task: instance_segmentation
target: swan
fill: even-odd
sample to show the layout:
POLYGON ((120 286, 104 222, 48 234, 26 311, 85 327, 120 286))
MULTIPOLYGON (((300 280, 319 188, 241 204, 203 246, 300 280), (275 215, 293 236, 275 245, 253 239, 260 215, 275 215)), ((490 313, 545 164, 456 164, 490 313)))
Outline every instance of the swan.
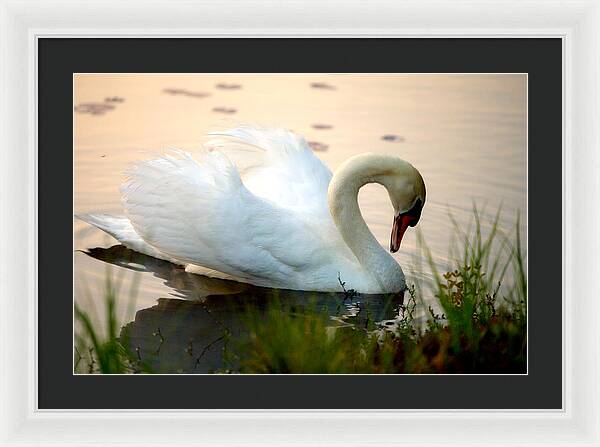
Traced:
POLYGON ((398 293, 406 289, 405 277, 399 264, 376 240, 362 217, 357 200, 359 189, 367 183, 379 183, 387 189, 394 211, 390 243, 390 252, 398 251, 405 231, 418 223, 426 197, 425 184, 419 171, 409 163, 395 156, 366 153, 350 157, 333 174, 312 152, 304 138, 288 130, 262 128, 242 125, 226 131, 211 133, 202 155, 196 159, 189 152, 174 150, 152 160, 135 162, 125 171, 126 179, 119 189, 126 215, 84 214, 76 216, 110 234, 126 247, 144 254, 185 266, 186 271, 273 288, 313 291, 340 291, 340 279, 349 288, 365 294, 398 293))

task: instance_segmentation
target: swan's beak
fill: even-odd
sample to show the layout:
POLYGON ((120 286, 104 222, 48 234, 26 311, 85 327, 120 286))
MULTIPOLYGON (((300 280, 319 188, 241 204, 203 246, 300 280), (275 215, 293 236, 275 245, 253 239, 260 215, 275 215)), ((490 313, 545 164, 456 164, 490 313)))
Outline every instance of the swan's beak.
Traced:
POLYGON ((391 234, 390 247, 390 252, 394 253, 398 251, 400 247, 403 236, 408 227, 413 227, 419 222, 422 206, 421 200, 417 200, 414 206, 407 212, 397 214, 394 218, 391 234))
POLYGON ((411 220, 411 216, 404 214, 398 214, 394 219, 392 228, 390 246, 390 252, 394 253, 399 250, 402 238, 406 230, 410 225, 411 220))

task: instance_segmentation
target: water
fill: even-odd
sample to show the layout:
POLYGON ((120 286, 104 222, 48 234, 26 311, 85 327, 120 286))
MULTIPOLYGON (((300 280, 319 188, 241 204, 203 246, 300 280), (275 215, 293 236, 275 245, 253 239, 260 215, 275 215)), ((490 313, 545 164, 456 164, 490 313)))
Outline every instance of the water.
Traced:
MULTIPOLYGON (((118 191, 127 163, 176 147, 194 152, 199 148, 207 132, 240 123, 286 127, 304 135, 320 158, 334 171, 347 157, 367 151, 399 155, 420 169, 427 185, 427 201, 419 225, 440 271, 451 267, 448 251, 454 229, 448 215, 450 211, 461 228, 467 228, 472 219, 473 202, 492 215, 502 203, 502 227, 511 229, 520 210, 526 234, 526 76, 519 75, 284 75, 77 75, 75 79, 75 213, 122 213, 118 191)), ((119 249, 112 238, 80 221, 74 221, 75 301, 101 323, 104 312, 102 294, 108 265, 115 278, 122 278, 122 292, 125 297, 136 273, 140 280, 134 306, 127 297, 117 302, 118 315, 136 342, 152 347, 157 344, 156 328, 169 332, 154 365, 165 372, 205 372, 219 368, 219 324, 239 325, 238 311, 229 304, 243 301, 261 307, 272 299, 272 291, 186 274, 182 269, 119 249), (197 364, 186 351, 191 338, 197 352, 210 345, 197 364), (91 257, 81 251, 96 248, 91 257), (168 368, 159 359, 169 357, 168 368)), ((383 246, 388 246, 393 213, 386 191, 378 185, 368 185, 360 191, 359 202, 367 224, 383 246)), ((392 320, 399 304, 361 297, 338 308, 340 297, 323 297, 336 321, 356 321, 360 303, 369 300, 380 321, 392 320)), ((427 281, 427 275, 416 279, 410 268, 418 258, 415 230, 409 229, 396 256, 409 278, 427 281)), ((306 301, 302 294, 280 292, 286 300, 306 301)))

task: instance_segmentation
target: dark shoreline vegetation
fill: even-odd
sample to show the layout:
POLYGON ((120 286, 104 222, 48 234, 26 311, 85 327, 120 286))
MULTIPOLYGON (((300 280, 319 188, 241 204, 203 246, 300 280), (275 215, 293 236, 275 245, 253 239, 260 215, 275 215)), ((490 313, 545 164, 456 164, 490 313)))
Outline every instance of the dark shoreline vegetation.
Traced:
MULTIPOLYGON (((120 330, 115 310, 120 288, 120 279, 113 280, 107 271, 105 287, 106 328, 96 328, 92 317, 75 304, 76 333, 74 354, 75 372, 107 374, 169 372, 176 373, 191 372, 209 350, 220 349, 221 365, 210 372, 217 373, 527 373, 527 300, 526 255, 521 247, 519 218, 512 232, 504 233, 498 226, 500 210, 492 221, 488 233, 483 236, 480 214, 474 206, 473 228, 464 230, 453 220, 456 238, 452 248, 452 257, 455 261, 454 270, 439 274, 421 232, 417 236, 421 255, 433 278, 430 291, 407 275, 409 286, 404 297, 390 296, 383 300, 385 306, 392 306, 397 317, 392 321, 381 321, 369 310, 369 301, 352 290, 348 290, 340 277, 340 294, 333 294, 325 306, 322 299, 311 298, 298 302, 275 298, 259 307, 237 302, 235 310, 240 316, 242 330, 235 331, 220 323, 215 336, 201 346, 195 346, 192 338, 185 345, 169 346, 171 334, 179 323, 185 324, 186 318, 180 318, 173 329, 157 327, 146 338, 152 340, 152 349, 141 345, 130 322, 120 330), (162 352, 175 349, 178 355, 189 356, 190 371, 155 369, 162 352), (331 313, 332 305, 338 311, 349 302, 357 304, 361 318, 338 319, 331 313), (425 304, 424 296, 435 296, 434 305, 425 304)), ((135 280, 129 293, 129 307, 133 309, 137 284, 135 280)), ((182 303, 182 309, 189 305, 180 300, 159 300, 159 307, 172 301, 182 303)), ((417 269, 422 272, 422 266, 417 262, 417 269)))

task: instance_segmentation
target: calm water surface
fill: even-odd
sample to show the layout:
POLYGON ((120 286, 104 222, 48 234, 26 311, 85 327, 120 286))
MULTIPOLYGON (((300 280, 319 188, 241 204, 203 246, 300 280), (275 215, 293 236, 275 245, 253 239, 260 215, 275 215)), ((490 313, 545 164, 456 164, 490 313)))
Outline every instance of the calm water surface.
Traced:
MULTIPOLYGON (((469 226, 474 202, 492 215, 502 203, 502 227, 512 229, 518 212, 526 211, 526 77, 521 75, 414 75, 392 76, 316 75, 289 76, 233 75, 118 75, 76 75, 75 82, 75 213, 122 213, 118 189, 129 162, 150 157, 173 147, 197 152, 207 132, 243 122, 289 128, 305 136, 323 162, 334 171, 347 157, 367 151, 399 155, 419 168, 427 185, 427 201, 419 226, 441 271, 451 268, 448 252, 454 230, 448 215, 450 211, 462 229, 469 226)), ((181 268, 120 248, 114 239, 80 221, 75 221, 75 301, 100 323, 104 312, 102 293, 108 268, 122 284, 117 309, 133 348, 143 346, 156 372, 204 372, 219 369, 222 326, 239 327, 240 304, 262 307, 273 298, 273 291, 187 274, 181 268), (139 282, 134 303, 129 298, 129 290, 137 274, 139 282), (156 329, 160 328, 166 341, 158 348, 156 329)), ((392 325, 400 302, 379 297, 359 297, 339 305, 341 296, 321 295, 319 301, 326 304, 337 324, 360 324, 366 306, 382 325, 392 325)), ((382 245, 388 247, 393 213, 386 191, 378 185, 368 185, 360 191, 359 200, 365 220, 382 245)), ((411 268, 418 261, 415 230, 406 233, 400 253, 394 254, 410 281, 429 279, 411 268)), ((276 292, 277 297, 301 304, 307 300, 301 292, 276 292)), ((527 222, 523 214, 523 235, 527 222)))

